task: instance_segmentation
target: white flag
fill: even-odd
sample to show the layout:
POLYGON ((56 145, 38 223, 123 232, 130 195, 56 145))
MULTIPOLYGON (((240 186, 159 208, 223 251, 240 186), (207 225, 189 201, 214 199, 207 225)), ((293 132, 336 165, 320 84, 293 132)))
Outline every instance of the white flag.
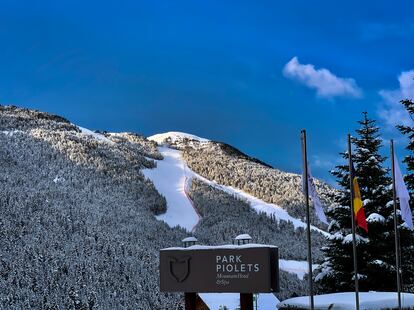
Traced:
POLYGON ((396 194, 399 199, 400 204, 401 216, 402 218, 410 229, 414 229, 412 217, 412 213, 409 204, 410 196, 406 186, 404 182, 403 178, 398 162, 396 155, 394 154, 395 180, 396 194))
MULTIPOLYGON (((313 181, 313 178, 310 171, 309 166, 308 169, 308 186, 309 194, 313 202, 317 217, 318 217, 320 221, 326 224, 328 224, 328 222, 325 214, 323 210, 321 202, 316 191, 315 185, 313 181)), ((304 175, 302 175, 303 185, 302 189, 305 189, 305 184, 304 179, 305 181, 304 175)))

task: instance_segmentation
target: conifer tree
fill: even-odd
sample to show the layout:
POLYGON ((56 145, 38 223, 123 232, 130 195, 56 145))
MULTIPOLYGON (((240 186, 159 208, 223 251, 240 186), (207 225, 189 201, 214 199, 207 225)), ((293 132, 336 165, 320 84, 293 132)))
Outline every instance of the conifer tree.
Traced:
MULTIPOLYGON (((379 154, 382 143, 375 121, 368 118, 368 114, 364 111, 363 119, 358 122, 360 126, 356 131, 356 137, 352 139, 354 148, 353 155, 353 160, 367 219, 369 233, 359 229, 357 231, 358 277, 361 290, 395 290, 395 269, 394 242, 392 209, 389 172, 383 165, 386 158, 379 154)), ((336 197, 337 205, 331 207, 328 211, 328 215, 332 220, 329 226, 329 231, 332 235, 328 238, 328 245, 323 250, 326 255, 326 259, 322 266, 321 271, 316 278, 321 284, 324 291, 345 291, 354 289, 350 201, 348 157, 347 152, 340 155, 346 160, 346 164, 337 166, 331 173, 336 177, 338 183, 342 190, 336 197)))
MULTIPOLYGON (((409 174, 405 176, 405 181, 408 188, 412 191, 414 191, 414 127, 406 125, 398 125, 397 127, 399 131, 409 139, 409 142, 406 148, 409 151, 409 155, 406 156, 403 161, 406 164, 409 174)), ((405 108, 409 114, 411 118, 413 118, 414 112, 414 101, 406 99, 401 101, 401 103, 405 108)))
MULTIPOLYGON (((402 279, 403 289, 406 291, 414 292, 414 236, 412 231, 408 229, 402 224, 399 228, 400 232, 401 256, 402 279)), ((411 195, 410 206, 412 211, 414 208, 414 127, 407 125, 398 125, 397 127, 400 132, 407 137, 409 142, 406 148, 409 153, 404 159, 403 161, 406 165, 408 174, 404 178, 411 195)), ((407 111, 412 119, 414 114, 414 101, 407 99, 400 101, 407 111)), ((401 224, 401 217, 399 222, 401 224)))

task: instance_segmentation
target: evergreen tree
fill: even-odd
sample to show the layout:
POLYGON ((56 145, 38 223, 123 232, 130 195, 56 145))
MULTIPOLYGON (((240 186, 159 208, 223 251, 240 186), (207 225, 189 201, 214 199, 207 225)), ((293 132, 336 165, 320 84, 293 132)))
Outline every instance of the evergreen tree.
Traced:
MULTIPOLYGON (((412 245, 414 244, 414 236, 412 231, 408 229, 402 224, 399 228, 400 231, 401 259, 402 276, 403 288, 407 291, 414 292, 414 249, 412 245)), ((397 127, 401 133, 407 137, 409 141, 406 147, 409 153, 404 159, 403 161, 406 165, 408 174, 405 177, 405 182, 411 193, 410 207, 413 211, 414 207, 414 127, 406 125, 398 125, 397 127)), ((401 102, 413 120, 414 113, 414 101, 406 99, 401 101, 401 102)), ((401 217, 399 222, 401 224, 401 217)))
MULTIPOLYGON (((379 154, 382 143, 379 133, 379 129, 376 125, 374 120, 370 120, 364 111, 362 120, 358 122, 360 126, 356 131, 357 136, 352 139, 354 147, 353 160, 367 219, 369 234, 357 228, 358 277, 361 290, 394 290, 395 286, 393 217, 391 199, 389 171, 382 167, 386 158, 379 154)), ((329 226, 329 231, 332 235, 328 238, 328 244, 323 250, 326 255, 326 259, 322 266, 321 271, 315 279, 320 282, 324 291, 343 291, 354 290, 350 199, 348 157, 348 152, 340 154, 346 160, 346 164, 337 166, 331 173, 335 176, 339 185, 342 189, 336 198, 337 205, 331 207, 327 213, 332 220, 329 226)))
MULTIPOLYGON (((407 166, 407 170, 409 173, 405 178, 406 184, 410 191, 414 191, 414 127, 406 125, 398 125, 397 127, 400 132, 406 136, 410 140, 406 148, 409 152, 409 155, 406 156, 403 161, 407 166)), ((414 111, 414 102, 411 100, 402 100, 401 102, 411 117, 413 119, 414 111)))

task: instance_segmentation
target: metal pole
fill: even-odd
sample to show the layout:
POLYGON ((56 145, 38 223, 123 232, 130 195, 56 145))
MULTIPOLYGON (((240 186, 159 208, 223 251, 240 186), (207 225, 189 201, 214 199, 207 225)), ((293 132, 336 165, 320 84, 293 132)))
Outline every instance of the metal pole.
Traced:
POLYGON ((310 309, 313 310, 314 308, 313 278, 312 265, 312 259, 311 240, 310 217, 309 195, 308 178, 308 172, 307 153, 306 130, 302 130, 301 133, 302 146, 303 162, 303 173, 304 181, 303 179, 306 208, 307 230, 308 255, 308 277, 309 289, 310 305, 310 309))
POLYGON ((390 144, 391 150, 392 172, 392 181, 393 197, 394 219, 395 241, 396 268, 397 287, 398 297, 398 309, 400 310, 402 309, 401 300, 401 289, 400 266, 400 254, 398 230, 397 204, 396 194, 395 173, 395 166, 394 145, 393 141, 392 139, 390 144))
POLYGON ((353 200, 354 198, 353 186, 352 155, 351 140, 351 136, 352 135, 348 134, 348 145, 349 167, 350 190, 350 201, 351 209, 350 207, 351 217, 353 248, 354 273, 355 283, 355 294, 356 310, 359 310, 359 287, 358 278, 357 255, 356 240, 355 227, 354 204, 353 200))

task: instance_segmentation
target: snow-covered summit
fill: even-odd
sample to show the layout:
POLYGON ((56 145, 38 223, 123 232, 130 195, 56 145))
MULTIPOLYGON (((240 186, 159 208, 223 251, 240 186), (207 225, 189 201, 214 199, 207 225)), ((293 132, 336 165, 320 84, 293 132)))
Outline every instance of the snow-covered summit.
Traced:
POLYGON ((171 132, 162 133, 153 135, 147 138, 150 140, 157 142, 158 144, 162 144, 166 141, 168 141, 172 143, 175 143, 183 141, 185 139, 192 140, 200 142, 209 142, 210 140, 204 138, 198 137, 198 136, 186 133, 173 131, 169 131, 171 132))

